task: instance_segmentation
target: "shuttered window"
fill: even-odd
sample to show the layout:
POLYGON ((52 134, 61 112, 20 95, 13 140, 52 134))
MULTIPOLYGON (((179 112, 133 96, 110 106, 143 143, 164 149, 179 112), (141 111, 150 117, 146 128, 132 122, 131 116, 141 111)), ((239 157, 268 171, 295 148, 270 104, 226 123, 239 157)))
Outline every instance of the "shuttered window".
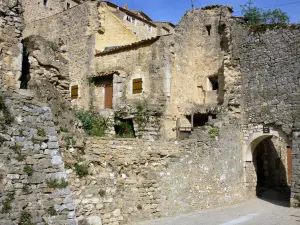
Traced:
POLYGON ((133 79, 133 94, 138 94, 143 92, 143 83, 142 78, 137 78, 139 79, 133 79))
POLYGON ((78 85, 73 85, 75 86, 71 86, 71 99, 77 99, 78 97, 78 85))

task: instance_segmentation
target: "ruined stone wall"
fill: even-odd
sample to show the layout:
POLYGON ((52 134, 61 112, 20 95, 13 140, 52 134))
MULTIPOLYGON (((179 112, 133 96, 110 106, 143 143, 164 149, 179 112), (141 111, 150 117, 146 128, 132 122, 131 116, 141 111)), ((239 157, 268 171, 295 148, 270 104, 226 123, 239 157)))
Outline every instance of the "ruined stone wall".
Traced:
POLYGON ((22 9, 21 5, 19 1, 11 1, 5 0, 0 2, 0 84, 0 88, 4 89, 13 88, 19 88, 19 83, 18 81, 21 75, 22 65, 22 51, 21 36, 23 28, 24 28, 23 19, 21 15, 22 9))
POLYGON ((95 40, 94 34, 99 30, 99 21, 97 7, 97 2, 89 2, 89 1, 53 16, 26 24, 26 28, 23 34, 25 38, 31 35, 39 35, 52 42, 59 44, 64 45, 63 51, 65 52, 64 56, 69 62, 69 76, 71 85, 79 85, 79 99, 73 100, 73 104, 81 108, 89 109, 89 93, 87 77, 92 70, 92 66, 91 61, 93 57, 95 40))
POLYGON ((173 216, 183 213, 193 212, 202 209, 222 206, 226 204, 233 204, 245 199, 243 180, 243 168, 242 153, 239 148, 238 142, 227 140, 234 140, 239 139, 239 131, 233 125, 223 124, 220 129, 218 137, 211 137, 209 134, 210 126, 198 132, 198 139, 171 142, 161 141, 146 141, 134 139, 90 139, 87 144, 83 162, 76 162, 89 165, 89 175, 82 177, 76 176, 76 166, 71 166, 67 171, 76 205, 79 221, 99 221, 95 224, 114 224, 131 224, 132 222, 164 216, 173 216))
POLYGON ((55 225, 70 224, 77 224, 75 216, 75 206, 72 199, 71 192, 68 186, 66 173, 64 168, 64 164, 60 155, 56 129, 52 119, 52 114, 50 108, 43 106, 39 103, 33 101, 33 94, 27 91, 21 91, 23 95, 10 92, 4 92, 5 101, 1 103, 0 160, 1 158, 0 171, 0 223, 9 225, 20 224, 25 222, 35 224, 51 224, 55 225), (13 118, 13 120, 8 120, 8 118, 13 118), (5 120, 5 124, 1 123, 5 120))
MULTIPOLYGON (((234 59, 232 59, 230 54, 232 45, 231 32, 233 20, 231 18, 231 8, 224 6, 218 6, 209 8, 192 10, 187 12, 178 25, 175 30, 174 43, 174 48, 170 57, 172 61, 171 78, 171 95, 170 102, 167 109, 167 119, 165 123, 166 136, 171 137, 175 137, 175 133, 170 129, 176 125, 176 120, 180 117, 181 127, 190 127, 191 124, 184 115, 190 115, 197 112, 200 108, 211 106, 223 105, 224 111, 230 111, 226 109, 233 96, 238 99, 239 94, 237 89, 240 79, 238 70, 235 65, 234 59), (214 91, 209 78, 215 78, 218 82, 219 89, 214 91)), ((232 112, 239 113, 237 109, 232 112)))

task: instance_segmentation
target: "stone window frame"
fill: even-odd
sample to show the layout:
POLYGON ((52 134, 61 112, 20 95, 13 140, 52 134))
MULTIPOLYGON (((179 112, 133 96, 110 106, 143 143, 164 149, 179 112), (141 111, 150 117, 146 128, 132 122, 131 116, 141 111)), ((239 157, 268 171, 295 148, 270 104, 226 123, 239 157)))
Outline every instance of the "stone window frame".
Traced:
POLYGON ((81 95, 80 86, 78 83, 72 83, 70 86, 69 90, 70 94, 71 101, 75 101, 79 99, 81 95), (78 87, 78 94, 77 98, 73 99, 72 98, 72 87, 73 87, 76 86, 78 87))
POLYGON ((145 86, 146 88, 145 81, 145 76, 141 74, 134 74, 136 75, 132 75, 130 78, 129 89, 128 94, 132 96, 140 96, 144 94, 145 92, 145 86), (136 79, 142 79, 142 89, 143 89, 141 93, 138 93, 134 94, 133 91, 133 80, 135 80, 136 79))

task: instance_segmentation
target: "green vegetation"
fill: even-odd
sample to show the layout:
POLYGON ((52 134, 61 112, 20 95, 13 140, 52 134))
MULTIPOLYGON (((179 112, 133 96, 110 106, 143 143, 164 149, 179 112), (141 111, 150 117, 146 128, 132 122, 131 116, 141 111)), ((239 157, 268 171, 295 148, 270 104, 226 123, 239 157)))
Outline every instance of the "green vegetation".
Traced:
POLYGON ((32 167, 31 167, 27 165, 25 165, 23 170, 28 176, 32 176, 34 171, 33 171, 32 167))
POLYGON ((47 211, 50 216, 54 216, 57 215, 57 212, 53 206, 51 206, 47 211))
POLYGON ((75 166, 75 170, 76 174, 80 177, 78 178, 81 178, 88 175, 88 164, 85 163, 81 164, 76 163, 75 166))
POLYGON ((13 145, 15 146, 11 146, 11 149, 15 152, 13 153, 17 154, 16 160, 20 161, 24 161, 26 158, 25 156, 21 154, 21 152, 22 146, 21 146, 17 144, 13 145))
POLYGON ((60 188, 58 189, 66 188, 68 185, 68 183, 64 178, 60 180, 56 179, 50 179, 46 180, 47 186, 50 188, 60 188))
POLYGON ((148 105, 146 101, 145 101, 138 103, 137 108, 137 117, 136 115, 135 120, 138 125, 140 130, 144 130, 146 126, 150 116, 149 114, 148 105))
POLYGON ((11 193, 10 193, 6 199, 5 199, 3 203, 3 207, 1 212, 4 213, 9 213, 11 209, 11 204, 14 199, 15 193, 13 192, 11 193))
POLYGON ((106 119, 100 115, 92 112, 84 111, 80 110, 75 112, 78 119, 82 122, 83 126, 83 128, 88 135, 92 136, 96 136, 103 137, 108 126, 108 119, 106 119))
POLYGON ((134 129, 133 124, 130 123, 126 121, 121 121, 118 126, 118 132, 117 136, 123 138, 133 138, 135 137, 134 133, 134 129))
POLYGON ((5 102, 4 98, 1 95, 0 98, 0 112, 2 112, 3 116, 3 118, 0 118, 0 124, 3 129, 4 127, 4 125, 9 125, 14 121, 14 117, 11 115, 10 111, 6 105, 5 102))
POLYGON ((42 137, 46 137, 46 133, 44 129, 43 128, 39 128, 37 133, 38 135, 38 136, 42 137))
POLYGON ((22 212, 20 217, 20 221, 19 221, 18 225, 34 225, 31 221, 32 216, 31 215, 29 212, 22 212))
POLYGON ((216 127, 212 127, 209 131, 209 136, 210 134, 211 138, 214 138, 218 136, 218 132, 219 132, 217 128, 216 127))
POLYGON ((266 10, 264 10, 255 6, 253 1, 249 0, 248 2, 243 5, 240 5, 241 9, 242 9, 242 13, 247 20, 248 20, 248 24, 252 25, 261 24, 288 24, 290 19, 288 15, 280 9, 266 10))

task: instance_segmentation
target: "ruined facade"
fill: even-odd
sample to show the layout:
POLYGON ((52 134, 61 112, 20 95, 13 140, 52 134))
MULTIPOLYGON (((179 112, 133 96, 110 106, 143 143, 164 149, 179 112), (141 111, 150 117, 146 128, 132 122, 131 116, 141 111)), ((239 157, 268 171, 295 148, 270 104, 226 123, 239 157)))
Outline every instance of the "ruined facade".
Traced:
POLYGON ((20 208, 24 207, 26 195, 22 188, 29 184, 33 201, 43 205, 28 204, 26 212, 38 211, 31 215, 33 221, 39 224, 105 224, 109 225, 128 224, 141 220, 174 215, 238 202, 255 195, 268 188, 287 192, 291 199, 291 206, 299 208, 299 114, 299 94, 298 47, 299 26, 290 26, 267 29, 263 26, 249 29, 242 19, 232 17, 232 8, 227 6, 211 6, 186 12, 174 31, 172 24, 154 22, 144 13, 116 7, 109 2, 83 1, 22 1, 24 12, 21 17, 21 5, 16 1, 6 1, 1 6, 1 74, 0 79, 1 91, 10 90, 15 95, 6 94, 5 105, 13 110, 14 122, 6 125, 7 130, 1 130, 1 187, 4 191, 0 198, 1 210, 9 200, 13 209, 11 213, 0 213, 0 221, 6 224, 16 224, 21 217, 20 208), (71 109, 90 110, 106 118, 108 123, 106 138, 85 137, 71 109), (47 189, 48 178, 67 179, 69 186, 61 189, 47 189), (131 138, 125 138, 118 133, 123 123, 129 124, 132 128, 131 138), (85 176, 78 175, 78 165, 85 165, 89 168, 85 176), (25 165, 33 168, 33 178, 23 171, 25 165), (142 22, 153 25, 152 32, 147 31, 142 22), (20 162, 13 159, 25 155, 25 161, 20 162), (21 147, 14 151, 15 142, 21 147), (11 159, 5 158, 6 154, 12 155, 11 159), (15 192, 16 199, 9 198, 15 192), (40 105, 48 104, 51 109, 40 105), (36 98, 44 103, 35 102, 36 98), (45 133, 39 131, 41 126, 45 133), (21 199, 20 204, 15 201, 21 199))

